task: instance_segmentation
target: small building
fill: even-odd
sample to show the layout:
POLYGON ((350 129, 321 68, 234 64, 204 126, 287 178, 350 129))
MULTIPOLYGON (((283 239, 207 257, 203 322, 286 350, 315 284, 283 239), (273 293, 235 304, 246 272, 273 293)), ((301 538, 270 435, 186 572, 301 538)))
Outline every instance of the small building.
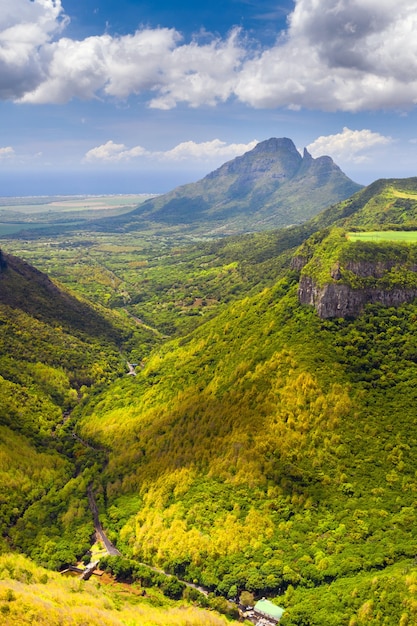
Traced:
POLYGON ((276 605, 270 601, 264 598, 255 603, 253 611, 255 615, 258 620, 256 623, 260 626, 274 626, 279 623, 284 613, 284 609, 276 605))

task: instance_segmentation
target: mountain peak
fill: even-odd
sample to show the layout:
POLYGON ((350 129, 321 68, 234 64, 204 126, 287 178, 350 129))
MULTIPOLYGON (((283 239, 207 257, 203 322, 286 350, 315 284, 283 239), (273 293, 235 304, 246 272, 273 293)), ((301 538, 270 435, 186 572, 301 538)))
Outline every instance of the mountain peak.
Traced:
POLYGON ((291 139, 283 137, 285 138, 271 138, 258 143, 255 147, 251 152, 256 153, 271 153, 278 152, 282 150, 286 150, 292 152, 298 152, 295 145, 291 139))
POLYGON ((307 161, 312 161, 313 159, 312 155, 308 152, 307 148, 304 148, 303 156, 303 160, 307 161))
POLYGON ((146 220, 153 224, 158 223, 208 233, 224 233, 233 234, 287 226, 303 222, 327 207, 350 196, 362 187, 351 180, 335 165, 330 157, 313 158, 305 148, 303 157, 291 139, 285 138, 270 138, 257 144, 252 150, 225 163, 199 181, 179 187, 168 193, 143 203, 134 212, 106 221, 111 229, 118 225, 125 229, 136 228, 139 221, 142 227, 146 220))

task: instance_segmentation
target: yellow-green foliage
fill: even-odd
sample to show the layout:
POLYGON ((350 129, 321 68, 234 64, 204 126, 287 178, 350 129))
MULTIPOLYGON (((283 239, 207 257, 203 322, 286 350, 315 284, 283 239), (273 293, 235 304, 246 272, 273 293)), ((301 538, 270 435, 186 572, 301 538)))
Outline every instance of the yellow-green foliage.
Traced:
MULTIPOLYGON (((76 390, 82 386, 105 382, 115 377, 121 369, 120 358, 114 345, 105 345, 91 337, 79 335, 61 326, 53 325, 35 318, 25 312, 0 304, 0 357, 1 373, 4 380, 0 388, 0 392, 12 398, 20 394, 26 394, 26 403, 31 402, 33 407, 25 412, 35 414, 29 429, 34 428, 44 434, 57 420, 57 407, 66 408, 73 406, 77 397, 76 390), (45 404, 41 410, 34 409, 36 402, 45 404)), ((16 397, 14 401, 25 411, 23 399, 16 397)), ((28 429, 26 424, 20 428, 18 420, 12 428, 28 429)), ((6 412, 10 418, 10 410, 6 412)))
POLYGON ((0 517, 1 549, 5 548, 5 538, 11 539, 13 546, 24 551, 50 567, 58 567, 73 560, 87 549, 92 531, 92 522, 86 499, 86 479, 74 465, 74 456, 92 465, 85 447, 79 448, 71 435, 69 416, 79 398, 89 387, 115 378, 124 369, 118 349, 111 341, 117 337, 117 332, 108 321, 67 294, 61 293, 36 271, 16 260, 1 275, 0 301, 6 300, 9 304, 0 304, 0 517), (79 316, 90 311, 104 335, 99 338, 82 331, 79 316), (60 316, 67 305, 69 315, 64 319, 60 316))
POLYGON ((349 220, 351 226, 375 230, 377 226, 381 226, 386 229, 394 225, 398 227, 407 226, 416 226, 417 220, 417 211, 416 178, 405 179, 386 181, 378 181, 374 183, 375 193, 366 198, 363 208, 349 220))
POLYGON ((12 431, 8 427, 0 426, 0 526, 2 533, 6 532, 10 526, 30 503, 45 495, 52 486, 58 487, 66 482, 71 477, 71 468, 69 462, 55 452, 36 450, 25 437, 12 431))
MULTIPOLYGON (((225 395, 222 404, 216 403, 218 417, 221 410, 222 430, 220 436, 210 438, 206 425, 199 426, 197 412, 190 429, 182 435, 173 423, 172 430, 176 442, 166 460, 160 459, 158 452, 148 445, 146 455, 150 455, 148 469, 152 476, 156 470, 152 463, 153 457, 162 469, 167 465, 171 466, 181 458, 181 449, 185 444, 185 438, 193 437, 195 466, 203 465, 209 477, 215 480, 221 479, 232 486, 230 496, 239 485, 249 485, 255 494, 257 485, 265 486, 267 476, 279 478, 279 472, 285 470, 294 477, 302 477, 302 466, 310 465, 321 479, 327 464, 331 466, 331 455, 340 438, 335 431, 338 421, 349 415, 350 401, 344 389, 338 385, 334 385, 324 394, 311 374, 301 373, 292 377, 282 372, 288 369, 288 357, 276 353, 269 361, 256 367, 252 377, 244 375, 242 385, 249 391, 240 398, 240 385, 235 385, 232 393, 225 395), (270 388, 261 390, 260 380, 270 380, 270 388), (248 413, 248 400, 257 407, 252 416, 248 413), (259 396, 255 391, 259 386, 259 396)), ((145 476, 141 492, 144 496, 143 508, 136 518, 134 526, 129 522, 120 533, 127 542, 134 536, 133 551, 149 562, 154 558, 161 564, 167 559, 172 562, 187 554, 191 562, 201 566, 204 559, 241 553, 249 547, 256 548, 270 539, 274 533, 275 516, 268 510, 259 511, 254 504, 244 513, 237 504, 235 510, 219 510, 214 519, 195 502, 189 509, 180 502, 198 478, 196 469, 172 469, 150 485, 145 476)), ((210 430, 218 427, 215 411, 206 409, 210 401, 200 394, 201 403, 205 410, 200 415, 200 419, 210 419, 210 430)), ((113 496, 118 492, 114 486, 109 488, 113 496)))
POLYGON ((190 463, 234 484, 263 484, 274 454, 279 453, 281 465, 314 458, 314 466, 323 465, 336 423, 350 411, 350 401, 345 389, 339 384, 322 387, 314 375, 304 370, 295 353, 288 350, 275 351, 267 335, 276 332, 273 315, 265 329, 253 326, 253 333, 246 338, 239 352, 235 352, 240 339, 232 334, 232 323, 248 324, 246 303, 233 309, 235 321, 227 321, 221 330, 214 324, 205 338, 171 346, 151 359, 138 385, 132 381, 118 383, 83 422, 83 435, 111 448, 115 454, 111 458, 109 468, 124 466, 124 482, 129 485, 129 475, 134 467, 137 484, 142 485, 163 472, 190 463))
MULTIPOLYGON (((340 444, 340 424, 354 415, 354 406, 347 384, 320 379, 307 368, 304 356, 292 347, 285 348, 280 341, 282 308, 270 290, 255 298, 232 306, 226 315, 196 332, 193 337, 170 344, 150 359, 142 375, 135 380, 121 381, 92 408, 82 423, 82 435, 111 449, 107 473, 107 494, 113 505, 111 512, 113 522, 118 523, 123 541, 138 558, 163 565, 186 561, 202 570, 217 559, 250 555, 286 534, 287 516, 276 512, 288 508, 287 498, 308 507, 309 494, 295 485, 310 483, 313 493, 324 484, 341 480, 335 460, 335 450, 340 444), (125 505, 117 500, 123 493, 141 495, 140 511, 136 517, 125 513, 125 505)), ((311 359, 314 340, 303 336, 307 359, 311 359)), ((272 573, 269 582, 272 586, 277 579, 272 573)))
POLYGON ((5 555, 0 558, 0 625, 5 626, 43 625, 48 626, 203 626, 220 626, 228 623, 226 619, 214 613, 162 599, 162 595, 151 592, 148 598, 142 598, 134 593, 129 593, 120 585, 108 586, 97 584, 97 578, 84 583, 75 578, 69 578, 34 566, 32 562, 23 557, 14 555, 5 555))
POLYGON ((106 523, 126 553, 231 596, 239 588, 262 593, 283 591, 290 585, 320 585, 327 581, 386 566, 416 553, 417 534, 413 529, 415 493, 414 459, 417 443, 413 413, 416 347, 413 332, 416 309, 412 304, 393 310, 375 307, 355 322, 340 320, 321 321, 314 312, 297 304, 295 285, 284 282, 231 306, 227 311, 184 338, 166 344, 150 358, 136 378, 120 380, 87 407, 79 429, 84 437, 109 449, 109 463, 102 477, 109 509, 106 523))
POLYGON ((288 608, 282 623, 285 626, 298 626, 303 623, 312 626, 319 626, 323 624, 357 626, 363 626, 368 624, 410 626, 417 622, 417 569, 412 561, 405 561, 400 564, 388 567, 384 570, 335 581, 330 584, 309 590, 289 588, 281 600, 288 608))

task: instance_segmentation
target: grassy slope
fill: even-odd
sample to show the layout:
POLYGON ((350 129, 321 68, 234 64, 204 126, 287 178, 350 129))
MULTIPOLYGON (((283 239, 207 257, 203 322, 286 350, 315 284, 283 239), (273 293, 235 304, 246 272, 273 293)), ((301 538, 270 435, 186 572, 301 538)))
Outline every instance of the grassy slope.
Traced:
POLYGON ((375 230, 378 226, 387 229, 392 227, 399 228, 415 229, 417 221, 417 178, 409 178, 407 179, 382 179, 378 180, 349 198, 324 211, 314 218, 307 224, 314 231, 332 225, 338 225, 348 228, 354 228, 368 230, 375 230))
POLYGON ((393 230, 391 231, 371 231, 353 232, 347 233, 347 238, 351 241, 365 241, 378 242, 382 241, 412 243, 417 243, 417 231, 397 231, 393 230))
POLYGON ((168 600, 154 590, 146 590, 146 597, 142 597, 143 590, 138 587, 129 590, 127 586, 102 584, 100 578, 84 582, 42 569, 23 557, 14 555, 2 555, 0 559, 0 626, 33 624, 49 626, 153 626, 221 626, 229 623, 226 619, 217 614, 168 600))

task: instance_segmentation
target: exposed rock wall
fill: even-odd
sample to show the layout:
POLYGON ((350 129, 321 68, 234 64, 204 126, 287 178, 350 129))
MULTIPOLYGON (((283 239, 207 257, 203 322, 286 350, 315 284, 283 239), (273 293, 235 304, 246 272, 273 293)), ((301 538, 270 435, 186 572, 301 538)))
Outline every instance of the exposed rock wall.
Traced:
POLYGON ((369 303, 395 307, 413 300, 417 298, 417 288, 414 281, 410 285, 386 287, 386 280, 384 286, 379 280, 400 266, 405 272, 417 272, 417 266, 398 258, 387 259, 383 262, 357 261, 348 260, 343 264, 336 262, 329 274, 329 283, 318 285, 314 278, 302 272, 307 260, 300 256, 293 259, 293 268, 301 270, 301 277, 299 285, 298 295, 300 303, 314 306, 320 318, 341 317, 355 317, 359 315, 365 305, 369 303), (353 274, 359 278, 365 279, 374 279, 371 286, 353 287, 349 284, 346 272, 353 274))
POLYGON ((389 290, 385 290, 376 288, 360 289, 353 289, 349 286, 345 284, 331 283, 326 284, 322 287, 318 287, 314 282, 312 278, 308 276, 302 276, 300 281, 298 294, 300 303, 304 304, 313 305, 316 309, 318 314, 321 318, 340 317, 355 317, 359 315, 367 303, 377 303, 386 306, 398 306, 404 303, 409 302, 417 298, 417 289, 396 288, 389 290))
MULTIPOLYGON (((358 276, 363 277, 369 277, 380 278, 395 267, 399 265, 398 259, 394 259, 381 262, 350 261, 344 264, 344 269, 352 272, 358 276)), ((407 270, 417 272, 417 267, 414 265, 407 265, 407 270)))

